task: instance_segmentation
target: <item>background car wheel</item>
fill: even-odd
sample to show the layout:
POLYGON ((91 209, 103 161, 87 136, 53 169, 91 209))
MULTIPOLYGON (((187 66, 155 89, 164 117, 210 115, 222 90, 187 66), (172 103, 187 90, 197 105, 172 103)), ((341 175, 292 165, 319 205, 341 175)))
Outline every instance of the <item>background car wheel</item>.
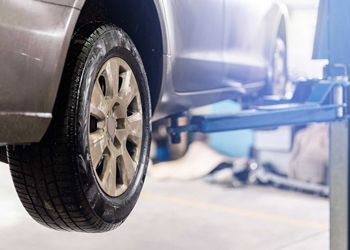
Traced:
POLYGON ((56 102, 52 124, 41 142, 33 145, 8 147, 10 169, 17 192, 25 208, 36 221, 54 229, 85 232, 102 232, 114 229, 126 219, 135 205, 143 185, 149 158, 150 144, 150 126, 151 104, 147 80, 141 59, 135 47, 128 36, 120 29, 110 25, 94 26, 90 25, 79 30, 72 42, 58 97, 56 102))
MULTIPOLYGON (((171 161, 177 160, 185 156, 192 142, 192 138, 191 133, 181 133, 181 142, 177 144, 171 143, 168 131, 167 130, 170 125, 169 119, 165 119, 154 123, 153 125, 152 138, 154 143, 154 147, 157 151, 153 158, 154 162, 171 161)), ((180 126, 185 126, 188 122, 188 117, 181 117, 177 120, 180 126)))
POLYGON ((286 39, 282 38, 280 36, 276 39, 272 56, 271 65, 271 71, 270 84, 269 82, 271 93, 272 95, 281 97, 285 97, 287 89, 287 85, 289 80, 288 73, 287 50, 286 39))

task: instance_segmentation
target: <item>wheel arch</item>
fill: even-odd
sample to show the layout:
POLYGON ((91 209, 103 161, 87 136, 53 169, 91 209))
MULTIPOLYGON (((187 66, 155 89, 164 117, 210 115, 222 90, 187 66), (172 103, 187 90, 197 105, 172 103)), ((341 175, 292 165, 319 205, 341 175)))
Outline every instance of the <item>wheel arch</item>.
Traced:
POLYGON ((97 22, 102 22, 111 23, 123 29, 130 37, 135 44, 142 58, 147 75, 150 89, 153 111, 157 105, 161 91, 163 75, 163 55, 167 55, 167 43, 163 9, 160 3, 155 0, 140 1, 136 0, 76 0, 73 7, 81 9, 79 17, 75 25, 75 30, 90 23, 97 22))

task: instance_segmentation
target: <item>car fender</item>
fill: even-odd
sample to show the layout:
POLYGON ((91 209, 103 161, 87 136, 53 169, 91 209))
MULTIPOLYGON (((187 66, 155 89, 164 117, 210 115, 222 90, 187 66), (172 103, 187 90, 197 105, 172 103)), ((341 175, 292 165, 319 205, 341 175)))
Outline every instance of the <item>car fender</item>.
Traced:
POLYGON ((12 144, 17 143, 36 142, 40 140, 46 131, 51 120, 54 105, 70 42, 79 13, 77 9, 64 5, 58 5, 48 2, 30 0, 26 1, 20 0, 4 0, 1 5, 0 12, 0 33, 3 37, 0 41, 0 58, 7 58, 0 62, 0 137, 0 143, 12 144))

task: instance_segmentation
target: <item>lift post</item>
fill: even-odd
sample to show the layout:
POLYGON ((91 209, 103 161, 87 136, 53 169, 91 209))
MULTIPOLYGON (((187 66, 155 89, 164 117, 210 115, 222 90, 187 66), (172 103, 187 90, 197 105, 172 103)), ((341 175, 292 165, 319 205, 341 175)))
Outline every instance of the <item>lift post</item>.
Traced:
MULTIPOLYGON (((349 122, 350 114, 350 87, 348 72, 350 61, 350 17, 350 0, 320 0, 319 12, 317 29, 314 50, 314 59, 329 59, 329 64, 325 69, 324 81, 308 81, 307 83, 312 85, 311 91, 301 93, 306 99, 266 104, 259 105, 250 110, 234 114, 224 114, 205 116, 191 116, 188 124, 184 126, 179 126, 176 120, 178 116, 173 117, 169 133, 174 143, 178 143, 182 132, 199 132, 208 133, 247 129, 270 128, 286 125, 298 125, 316 122, 331 122, 330 135, 330 197, 331 203, 330 220, 331 250, 349 250, 349 196, 350 138, 349 122)), ((296 97, 300 93, 296 92, 296 97)))
MULTIPOLYGON (((331 201, 330 222, 330 233, 331 237, 330 241, 332 250, 342 250, 349 249, 349 190, 350 186, 349 182, 350 152, 350 143, 349 118, 341 122, 336 122, 331 124, 330 135, 331 133, 330 149, 331 165, 330 178, 331 185, 330 196, 331 201)), ((314 58, 324 59, 328 59, 330 65, 342 64, 348 71, 350 63, 350 41, 349 37, 350 31, 350 1, 346 0, 321 0, 319 10, 318 24, 315 42, 314 58)), ((329 78, 339 78, 337 72, 326 72, 329 78)))

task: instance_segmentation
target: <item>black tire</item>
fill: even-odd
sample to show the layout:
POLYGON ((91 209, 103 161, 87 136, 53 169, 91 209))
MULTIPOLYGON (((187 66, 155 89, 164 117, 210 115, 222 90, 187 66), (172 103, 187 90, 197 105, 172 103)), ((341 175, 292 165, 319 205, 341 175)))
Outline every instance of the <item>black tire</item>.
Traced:
POLYGON ((15 187, 22 203, 30 215, 38 222, 53 229, 82 232, 104 232, 114 229, 126 219, 136 204, 144 182, 150 153, 151 131, 150 119, 151 113, 151 102, 146 74, 140 57, 135 46, 127 35, 120 29, 112 25, 90 25, 77 30, 72 41, 53 115, 53 120, 47 132, 41 142, 27 146, 9 146, 8 151, 10 168, 15 187), (127 190, 121 195, 117 197, 112 197, 103 192, 93 172, 89 155, 89 146, 87 141, 90 94, 99 70, 107 59, 114 57, 120 57, 129 64, 136 78, 141 98, 143 117, 143 132, 141 153, 134 179, 127 190))
POLYGON ((7 155, 6 146, 1 146, 0 149, 0 162, 6 163, 6 164, 8 163, 7 159, 7 155))

